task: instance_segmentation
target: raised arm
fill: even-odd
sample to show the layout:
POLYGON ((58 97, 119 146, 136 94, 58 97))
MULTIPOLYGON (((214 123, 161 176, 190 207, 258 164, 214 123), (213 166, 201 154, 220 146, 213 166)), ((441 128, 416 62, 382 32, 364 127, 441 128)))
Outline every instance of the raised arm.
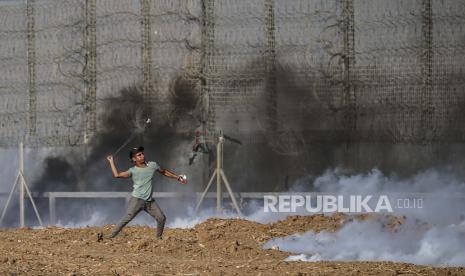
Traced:
POLYGON ((110 155, 105 159, 107 159, 109 163, 114 177, 119 178, 129 178, 131 175, 129 171, 119 172, 118 171, 114 163, 113 157, 114 156, 110 155))
POLYGON ((187 179, 184 178, 168 170, 163 168, 159 168, 158 171, 161 174, 167 177, 172 178, 177 180, 182 184, 187 184, 187 179))

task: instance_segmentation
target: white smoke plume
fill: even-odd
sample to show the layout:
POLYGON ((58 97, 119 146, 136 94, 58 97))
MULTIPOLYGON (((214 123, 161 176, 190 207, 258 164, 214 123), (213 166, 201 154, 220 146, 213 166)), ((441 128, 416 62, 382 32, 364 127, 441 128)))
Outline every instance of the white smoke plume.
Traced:
MULTIPOLYGON (((390 196, 400 197, 409 195, 413 193, 424 200, 423 207, 414 209, 398 209, 394 208, 394 215, 405 215, 410 218, 417 218, 429 223, 444 224, 460 221, 465 212, 465 203, 462 197, 465 193, 465 184, 461 181, 451 172, 431 169, 417 174, 407 179, 399 179, 394 176, 385 176, 377 168, 366 174, 349 175, 344 174, 342 169, 327 170, 326 172, 305 185, 300 181, 290 190, 298 194, 297 191, 308 192, 322 192, 336 195, 361 194, 386 194, 390 196)), ((183 201, 175 198, 167 202, 160 204, 162 209, 166 209, 169 221, 167 225, 175 225, 184 228, 211 217, 219 217, 212 206, 207 203, 202 206, 208 206, 200 210, 199 214, 194 214, 193 209, 194 202, 183 201), (178 209, 178 214, 170 218, 170 210, 178 209)), ((299 210, 294 213, 264 213, 262 200, 248 201, 243 211, 247 219, 263 223, 268 223, 283 219, 290 215, 312 215, 304 210, 299 210)), ((235 217, 234 209, 230 208, 230 213, 219 216, 225 218, 235 217)), ((151 218, 147 216, 147 221, 151 223, 151 218)))
POLYGON ((337 261, 389 261, 438 266, 465 266, 465 224, 441 226, 437 226, 427 229, 422 229, 412 224, 404 225, 398 232, 389 231, 378 222, 372 221, 355 221, 346 225, 334 234, 325 231, 318 233, 311 231, 301 235, 295 235, 270 241, 265 244, 265 248, 277 247, 281 250, 300 254, 286 258, 290 261, 320 261, 324 260, 337 261))
MULTIPOLYGON (((407 179, 401 179, 395 176, 385 176, 381 171, 374 169, 367 174, 347 175, 340 169, 328 170, 322 175, 315 178, 312 184, 313 191, 326 193, 347 195, 352 194, 386 194, 390 197, 408 198, 408 195, 414 194, 424 200, 422 208, 397 209, 394 203, 394 215, 406 217, 405 221, 399 229, 393 231, 378 221, 352 221, 335 233, 324 232, 318 233, 311 231, 301 235, 295 235, 270 241, 265 244, 265 248, 277 247, 281 250, 299 254, 287 258, 287 260, 314 261, 330 260, 335 261, 385 261, 404 262, 424 265, 443 266, 465 266, 465 224, 464 220, 465 204, 465 184, 452 171, 445 169, 440 170, 434 169, 425 170, 407 179)), ((304 191, 306 187, 298 184, 293 190, 304 191)))
MULTIPOLYGON (((407 178, 403 178, 393 175, 387 176, 377 169, 361 174, 350 174, 341 169, 332 169, 316 177, 306 177, 297 182, 290 191, 297 194, 301 192, 317 192, 337 195, 370 194, 386 194, 390 197, 406 197, 412 193, 424 199, 423 208, 409 209, 394 209, 393 215, 406 217, 405 223, 396 231, 390 231, 377 221, 355 221, 348 223, 336 233, 323 232, 319 233, 309 232, 302 235, 296 235, 267 242, 266 247, 276 245, 282 250, 298 254, 287 259, 292 260, 316 261, 325 260, 362 261, 391 261, 440 266, 465 266, 465 260, 465 215, 465 183, 452 170, 446 169, 427 169, 407 178)), ((230 207, 230 213, 218 215, 210 203, 197 214, 193 212, 194 202, 174 198, 166 201, 160 200, 159 204, 167 215, 167 228, 191 228, 211 217, 232 218, 238 217, 230 207)), ((88 208, 85 212, 89 215, 78 219, 68 217, 60 222, 60 226, 67 227, 98 226, 117 223, 119 219, 124 213, 124 201, 110 203, 109 208, 88 208)), ((262 201, 248 201, 243 211, 246 215, 246 219, 263 223, 268 223, 283 219, 289 215, 312 215, 304 210, 294 213, 264 213, 262 201)), ((156 222, 149 216, 145 214, 136 217, 130 224, 155 226, 156 222)))
MULTIPOLYGON (((0 185, 0 213, 2 212, 6 205, 8 197, 12 191, 15 182, 18 175, 20 165, 19 164, 19 147, 13 147, 9 148, 0 148, 0 161, 2 165, 0 168, 0 174, 1 178, 0 185)), ((32 191, 33 185, 33 181, 41 172, 43 160, 54 153, 51 148, 43 148, 37 149, 24 146, 24 172, 24 176, 28 186, 32 191)), ((17 208, 19 185, 16 185, 12 198, 9 203, 7 211, 12 213, 17 208)))

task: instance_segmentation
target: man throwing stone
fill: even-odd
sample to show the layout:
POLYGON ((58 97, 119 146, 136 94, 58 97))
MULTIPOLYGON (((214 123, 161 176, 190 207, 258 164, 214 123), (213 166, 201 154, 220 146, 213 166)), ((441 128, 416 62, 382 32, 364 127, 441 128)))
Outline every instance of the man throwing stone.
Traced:
POLYGON ((155 162, 145 162, 144 147, 132 148, 129 154, 131 161, 136 165, 128 170, 123 172, 118 171, 114 163, 113 156, 108 156, 107 159, 110 165, 114 177, 119 178, 127 178, 131 177, 133 182, 133 191, 130 198, 126 214, 112 232, 111 237, 115 237, 125 225, 129 223, 139 212, 143 210, 150 214, 157 222, 157 230, 156 237, 161 239, 163 232, 166 218, 165 216, 156 202, 152 197, 153 189, 152 181, 155 170, 167 177, 176 179, 183 184, 187 184, 187 180, 183 177, 175 174, 167 170, 162 168, 155 162))

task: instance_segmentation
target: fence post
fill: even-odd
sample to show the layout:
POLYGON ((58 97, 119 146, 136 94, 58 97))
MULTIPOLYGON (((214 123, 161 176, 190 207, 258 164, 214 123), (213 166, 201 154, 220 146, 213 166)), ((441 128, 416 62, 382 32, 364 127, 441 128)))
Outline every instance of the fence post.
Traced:
POLYGON ((266 46, 264 54, 265 56, 266 86, 266 93, 268 93, 269 104, 268 109, 269 124, 268 127, 271 132, 277 131, 278 127, 278 123, 277 110, 278 109, 277 102, 276 75, 276 51, 275 46, 276 42, 275 35, 275 11, 274 0, 265 0, 265 9, 266 31, 265 35, 266 39, 266 46))
POLYGON ((87 144, 90 138, 96 132, 96 0, 86 0, 86 26, 85 41, 86 57, 85 59, 86 63, 85 68, 86 90, 84 102, 85 106, 86 119, 84 139, 84 144, 87 144))
POLYGON ((355 43, 354 0, 342 0, 343 2, 342 12, 343 20, 343 63, 344 85, 345 89, 344 94, 344 103, 347 109, 346 117, 347 123, 347 130, 351 140, 357 125, 357 120, 356 99, 355 88, 353 84, 353 75, 355 63, 355 43))
POLYGON ((49 211, 50 221, 50 225, 55 225, 56 223, 56 200, 55 196, 53 192, 49 192, 51 193, 48 193, 49 197, 49 211))
POLYGON ((154 99, 152 83, 152 57, 151 50, 152 52, 151 41, 151 26, 150 13, 151 9, 150 5, 151 1, 147 0, 141 0, 142 32, 141 30, 142 36, 142 72, 144 80, 143 83, 143 94, 144 102, 147 103, 148 108, 149 109, 145 111, 150 115, 153 108, 154 103, 154 99))
MULTIPOLYGON (((215 23, 215 0, 204 0, 202 3, 202 32, 201 55, 201 79, 200 77, 201 85, 201 118, 202 132, 205 134, 207 141, 215 137, 211 134, 215 131, 216 123, 215 107, 213 102, 211 93, 214 82, 211 77, 213 72, 215 69, 214 59, 215 23)), ((203 176, 202 174, 204 188, 206 187, 211 171, 209 166, 211 161, 210 159, 211 155, 207 158, 203 158, 203 176)))
POLYGON ((28 124, 28 128, 27 133, 29 137, 36 134, 36 124, 37 98, 35 88, 36 69, 35 67, 36 63, 35 54, 35 27, 34 8, 35 0, 26 0, 27 18, 27 52, 28 74, 28 91, 29 97, 28 116, 27 120, 28 124))
POLYGON ((422 5, 422 34, 423 44, 421 49, 422 83, 423 87, 422 87, 421 108, 421 130, 422 134, 420 138, 425 142, 429 142, 433 137, 435 124, 433 123, 434 115, 434 109, 432 97, 433 53, 433 22, 432 5, 431 0, 423 0, 422 5))

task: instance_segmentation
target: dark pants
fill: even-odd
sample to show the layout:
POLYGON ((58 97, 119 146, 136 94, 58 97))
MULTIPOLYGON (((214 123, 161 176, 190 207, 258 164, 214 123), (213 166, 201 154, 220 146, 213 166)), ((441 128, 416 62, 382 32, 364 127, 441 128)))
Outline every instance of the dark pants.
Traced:
POLYGON ((112 233, 112 237, 114 237, 120 232, 122 228, 130 222, 140 211, 144 210, 154 218, 157 222, 157 232, 156 236, 159 238, 162 236, 166 219, 166 217, 163 213, 158 205, 153 198, 151 201, 145 201, 142 199, 134 197, 131 197, 127 209, 126 214, 115 228, 112 233))

